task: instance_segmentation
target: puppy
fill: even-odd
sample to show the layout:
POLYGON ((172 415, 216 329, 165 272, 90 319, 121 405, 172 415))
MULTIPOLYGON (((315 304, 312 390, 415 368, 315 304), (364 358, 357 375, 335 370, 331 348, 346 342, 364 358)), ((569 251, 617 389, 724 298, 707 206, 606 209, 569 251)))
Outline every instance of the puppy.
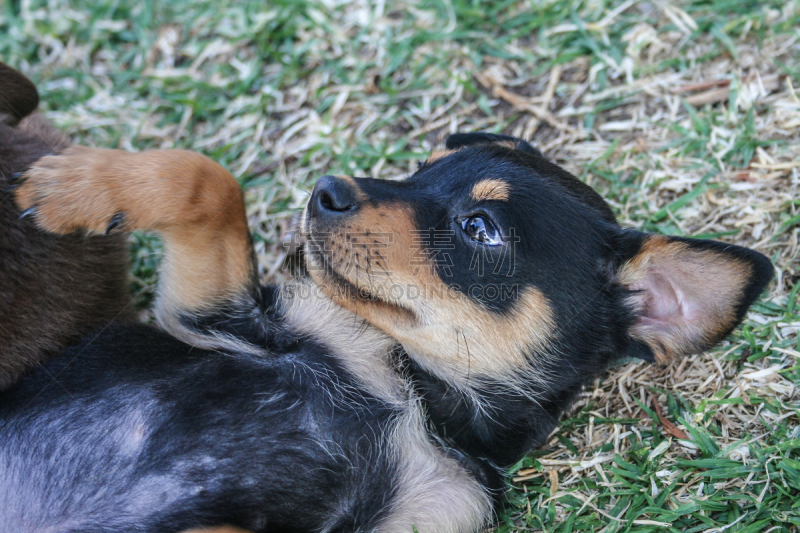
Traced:
POLYGON ((165 532, 226 525, 258 532, 475 532, 488 525, 505 489, 504 470, 543 442, 579 392, 615 358, 632 356, 663 363, 706 349, 727 336, 773 275, 770 262, 758 252, 723 243, 653 235, 620 227, 602 197, 520 139, 490 134, 457 134, 411 176, 399 182, 340 176, 320 177, 302 217, 308 278, 282 287, 259 286, 240 191, 232 175, 202 155, 175 150, 133 153, 76 147, 37 160, 14 191, 17 203, 43 231, 67 235, 138 229, 161 231, 166 245, 156 306, 160 329, 142 325, 111 325, 90 335, 0 395, 0 530, 165 532))
POLYGON ((129 319, 132 315, 126 307, 128 289, 127 274, 127 247, 122 236, 88 238, 76 235, 57 235, 40 231, 28 220, 19 220, 20 214, 10 194, 11 178, 24 170, 42 156, 60 152, 69 146, 69 141, 42 118, 32 113, 38 105, 38 94, 33 84, 17 71, 0 62, 0 352, 0 390, 18 379, 21 374, 57 353, 58 349, 87 332, 111 321, 129 319))

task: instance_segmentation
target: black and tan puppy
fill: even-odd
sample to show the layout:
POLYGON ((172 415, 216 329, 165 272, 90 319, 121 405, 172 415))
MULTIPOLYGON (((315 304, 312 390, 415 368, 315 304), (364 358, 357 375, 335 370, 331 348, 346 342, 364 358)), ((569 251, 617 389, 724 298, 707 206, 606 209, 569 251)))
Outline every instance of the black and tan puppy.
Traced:
POLYGON ((58 234, 104 234, 108 228, 160 230, 166 245, 157 307, 160 327, 112 325, 80 342, 0 396, 0 531, 161 532, 227 525, 262 532, 474 532, 488 524, 504 490, 503 470, 544 441, 580 389, 616 358, 629 355, 663 363, 708 348, 728 334, 769 281, 773 268, 761 253, 722 243, 651 235, 620 227, 605 202, 593 191, 521 140, 484 134, 455 135, 414 174, 401 182, 327 176, 317 182, 303 217, 309 280, 282 287, 258 286, 240 190, 231 175, 201 155, 180 151, 132 153, 75 147, 37 161, 14 192, 18 203, 42 229, 58 234))

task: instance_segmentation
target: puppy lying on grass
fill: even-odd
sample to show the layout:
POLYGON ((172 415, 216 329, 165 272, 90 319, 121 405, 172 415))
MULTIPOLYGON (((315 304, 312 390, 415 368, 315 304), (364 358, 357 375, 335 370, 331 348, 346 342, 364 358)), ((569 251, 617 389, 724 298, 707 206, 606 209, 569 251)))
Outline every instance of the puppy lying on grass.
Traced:
MULTIPOLYGON (((541 444, 582 388, 619 356, 665 362, 710 348, 733 329, 772 276, 770 261, 755 251, 723 243, 653 235, 620 227, 602 197, 520 139, 488 134, 457 134, 411 176, 398 182, 339 176, 320 177, 301 219, 308 277, 283 287, 259 286, 240 188, 229 172, 200 154, 177 150, 138 153, 64 146, 39 160, 12 183, 16 204, 3 203, 3 217, 30 236, 32 248, 45 239, 101 243, 122 231, 137 229, 160 231, 165 246, 156 310, 159 327, 110 323, 73 344, 0 395, 0 531, 165 532, 226 525, 261 532, 474 532, 488 525, 505 492, 504 469, 541 444), (32 234, 34 223, 46 233, 32 234)), ((124 280, 124 262, 114 254, 102 256, 105 274, 124 280)), ((3 253, 20 255, 15 264, 25 266, 26 241, 3 253)), ((30 271, 54 269, 47 256, 30 271)), ((48 332, 47 314, 34 328, 48 332)), ((91 249, 59 251, 81 257, 91 249)), ((30 296, 32 302, 47 301, 47 293, 30 296)), ((73 276, 88 276, 76 262, 73 276)), ((4 272, 6 280, 26 273, 4 272)), ((105 303, 118 305, 116 292, 105 303)))

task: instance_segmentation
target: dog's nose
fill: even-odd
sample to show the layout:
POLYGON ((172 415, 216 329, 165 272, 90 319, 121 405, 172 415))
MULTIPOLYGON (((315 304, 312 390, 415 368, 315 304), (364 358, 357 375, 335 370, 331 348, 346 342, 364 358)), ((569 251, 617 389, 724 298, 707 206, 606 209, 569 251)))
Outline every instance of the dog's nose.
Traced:
POLYGON ((310 204, 310 208, 312 216, 329 216, 342 214, 354 210, 357 206, 356 192, 352 183, 345 179, 330 175, 327 175, 320 178, 317 182, 312 193, 310 204))

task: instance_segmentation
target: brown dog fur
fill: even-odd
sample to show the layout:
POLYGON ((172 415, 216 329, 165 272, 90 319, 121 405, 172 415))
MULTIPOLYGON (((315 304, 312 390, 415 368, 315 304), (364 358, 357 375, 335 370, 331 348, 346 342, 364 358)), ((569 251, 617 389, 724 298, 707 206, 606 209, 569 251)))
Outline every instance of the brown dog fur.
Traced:
POLYGON ((70 141, 39 116, 33 115, 19 121, 20 117, 32 111, 38 101, 38 96, 32 84, 20 74, 0 63, 0 116, 6 120, 0 120, 0 203, 4 204, 0 210, 0 332, 2 354, 0 361, 0 390, 12 384, 27 370, 40 364, 50 355, 70 341, 115 319, 123 320, 129 317, 126 309, 127 279, 127 245, 122 235, 111 238, 91 238, 81 234, 55 235, 43 232, 29 219, 19 219, 20 212, 16 207, 9 189, 11 176, 24 170, 45 154, 60 152, 69 146, 70 141))
POLYGON ((31 81, 12 68, 0 62, 0 121, 11 126, 18 124, 20 120, 32 113, 38 105, 39 99, 37 90, 31 81))
POLYGON ((256 286, 256 265, 246 219, 241 189, 235 179, 218 164, 199 154, 182 150, 166 150, 138 153, 72 146, 57 157, 43 157, 25 173, 25 181, 15 194, 20 209, 34 208, 36 222, 42 229, 59 234, 67 234, 82 229, 94 234, 102 234, 118 226, 126 230, 151 230, 160 232, 164 241, 165 254, 161 264, 156 316, 162 327, 174 335, 199 347, 214 343, 181 324, 182 315, 202 315, 205 309, 216 309, 248 293, 248 287, 256 286))

